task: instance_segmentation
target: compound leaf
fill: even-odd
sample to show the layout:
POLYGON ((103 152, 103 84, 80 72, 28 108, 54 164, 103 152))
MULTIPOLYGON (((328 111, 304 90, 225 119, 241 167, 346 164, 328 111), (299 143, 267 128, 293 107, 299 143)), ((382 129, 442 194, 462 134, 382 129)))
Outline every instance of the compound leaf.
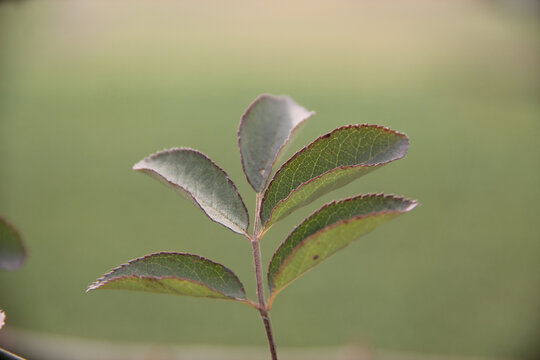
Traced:
POLYGON ((308 204, 322 195, 330 191, 345 185, 357 178, 366 174, 394 160, 402 158, 406 154, 408 147, 408 136, 384 127, 373 125, 351 125, 335 129, 329 133, 320 137, 310 144, 299 151, 280 168, 273 178, 264 194, 260 214, 261 222, 268 228, 277 221, 300 207, 308 204))
POLYGON ((280 291, 297 278, 333 254, 374 229, 385 222, 416 207, 418 202, 398 197, 379 195, 364 195, 328 204, 324 206, 305 220, 297 227, 291 233, 274 254, 269 266, 268 275, 268 283, 271 294, 271 302, 280 291))
POLYGON ((5 220, 0 217, 0 269, 11 271, 18 269, 22 266, 26 258, 26 252, 22 242, 21 236, 19 234, 16 229, 5 220))
POLYGON ((187 194, 203 211, 212 220, 223 225, 237 233, 245 234, 249 226, 249 215, 244 203, 236 187, 225 172, 206 156, 198 151, 186 148, 174 148, 169 150, 161 151, 146 158, 134 165, 133 169, 144 172, 171 186, 182 194, 187 194))
POLYGON ((274 96, 266 94, 258 97, 248 108, 242 117, 238 132, 238 140, 243 168, 249 183, 258 194, 263 191, 272 172, 272 168, 279 154, 288 143, 292 134, 299 126, 303 122, 314 114, 296 103, 289 96, 274 96))
POLYGON ((230 270, 222 265, 196 255, 183 253, 161 252, 132 260, 104 275, 91 285, 87 291, 99 289, 116 289, 141 291, 189 296, 236 300, 242 302, 247 300, 244 288, 237 276, 230 270))

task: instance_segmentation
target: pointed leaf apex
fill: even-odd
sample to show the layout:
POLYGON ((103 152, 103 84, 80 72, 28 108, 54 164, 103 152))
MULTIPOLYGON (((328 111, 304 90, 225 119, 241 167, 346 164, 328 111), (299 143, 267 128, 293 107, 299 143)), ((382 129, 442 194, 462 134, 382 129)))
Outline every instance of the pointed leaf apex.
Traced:
POLYGON ((308 204, 322 195, 347 184, 359 177, 391 162, 400 159, 406 155, 408 148, 408 139, 406 135, 383 126, 362 124, 343 126, 321 136, 295 154, 281 166, 272 179, 264 194, 260 214, 261 221, 267 228, 280 219, 285 217, 300 207, 308 204))
POLYGON ((345 247, 362 236, 370 232, 385 222, 411 210, 419 204, 415 201, 391 195, 377 194, 367 194, 327 204, 315 212, 295 228, 274 254, 269 265, 268 276, 268 283, 271 294, 269 302, 269 307, 277 294, 289 284, 336 252, 345 247))
POLYGON ((222 265, 197 255, 171 252, 160 252, 132 260, 110 271, 98 279, 87 288, 86 292, 101 289, 115 289, 132 290, 189 296, 228 299, 243 301, 247 300, 244 288, 237 276, 230 270, 222 265))

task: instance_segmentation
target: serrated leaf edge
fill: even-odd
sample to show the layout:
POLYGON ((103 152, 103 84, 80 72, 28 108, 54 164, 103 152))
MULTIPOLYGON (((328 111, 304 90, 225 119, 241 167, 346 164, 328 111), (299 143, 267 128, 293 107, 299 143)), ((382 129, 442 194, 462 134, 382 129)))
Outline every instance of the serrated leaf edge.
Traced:
MULTIPOLYGON (((291 283, 297 279, 295 278, 288 282, 275 292, 273 288, 270 288, 270 265, 273 261, 278 251, 293 233, 300 227, 314 216, 326 208, 335 204, 350 202, 358 199, 359 198, 371 198, 380 197, 393 199, 411 203, 408 207, 403 210, 386 210, 375 212, 368 214, 354 216, 350 218, 341 220, 331 224, 321 229, 302 240, 283 261, 275 275, 278 275, 286 264, 288 259, 292 256, 312 238, 323 232, 327 231, 341 225, 365 218, 382 216, 395 213, 402 214, 410 211, 419 205, 419 202, 402 196, 396 196, 392 194, 374 193, 370 194, 362 194, 354 197, 331 202, 326 204, 310 215, 307 218, 294 228, 274 253, 268 267, 267 276, 270 294, 268 306, 270 308, 276 296, 291 283)), ((314 267, 311 267, 301 274, 302 275, 310 271, 314 267)), ((334 253, 321 260, 321 263, 330 257, 334 253)))
POLYGON ((269 187, 269 182, 270 176, 266 181, 266 183, 259 192, 251 182, 247 174, 244 163, 244 158, 242 153, 241 140, 241 131, 243 127, 244 123, 244 119, 254 106, 264 98, 270 98, 274 99, 287 98, 297 105, 301 107, 308 112, 307 116, 298 122, 298 124, 293 128, 291 130, 284 143, 280 147, 277 152, 275 157, 272 162, 271 169, 273 168, 283 150, 287 145, 290 141, 293 135, 300 126, 305 123, 305 121, 309 119, 317 113, 317 112, 308 110, 304 107, 296 102, 290 96, 286 95, 274 95, 265 93, 258 96, 246 109, 241 117, 241 119, 237 133, 238 145, 240 152, 241 162, 243 171, 249 184, 253 188, 256 193, 261 193, 269 187))
POLYGON ((114 268, 100 277, 89 286, 86 291, 87 293, 98 289, 105 284, 118 280, 131 278, 152 279, 160 280, 163 279, 179 279, 195 283, 204 286, 211 290, 221 294, 228 298, 242 302, 247 302, 248 300, 246 292, 243 284, 235 273, 225 266, 209 259, 195 254, 179 252, 166 252, 164 251, 150 254, 130 260, 128 262, 114 268), (222 267, 228 272, 237 280, 241 287, 241 289, 245 296, 244 298, 233 297, 225 294, 220 291, 209 286, 208 285, 192 279, 177 277, 179 276, 149 276, 127 275, 112 279, 107 279, 107 276, 114 274, 117 271, 133 264, 134 263, 158 255, 184 255, 200 259, 222 267))
MULTIPOLYGON (((136 171, 147 172, 153 173, 157 175, 170 185, 181 190, 193 200, 193 201, 203 212, 210 220, 224 226, 234 232, 249 236, 247 232, 250 224, 249 213, 236 185, 230 178, 226 171, 218 165, 210 158, 199 150, 187 147, 173 147, 173 148, 161 150, 146 157, 135 164, 132 169, 136 171), (188 151, 196 153, 204 157, 225 175, 226 179, 232 186, 241 202, 247 216, 246 230, 238 226, 238 229, 243 230, 240 232, 235 230, 213 219, 203 208, 197 199, 193 196, 191 192, 179 185, 168 180, 156 171, 140 165, 142 162, 156 158, 164 154, 170 154, 179 151, 188 151)), ((228 218, 227 216, 223 216, 224 218, 228 218)), ((219 211, 220 214, 223 214, 219 211)))
MULTIPOLYGON (((352 168, 366 168, 386 165, 391 162, 401 159, 407 154, 409 138, 406 134, 381 125, 361 124, 356 125, 347 125, 336 128, 331 131, 330 132, 320 136, 309 144, 300 149, 285 162, 276 173, 266 188, 262 202, 263 204, 268 190, 271 186, 280 170, 288 164, 300 153, 313 146, 319 140, 330 137, 333 133, 346 128, 356 128, 369 127, 378 128, 395 134, 399 136, 402 136, 407 143, 407 150, 402 155, 390 160, 368 165, 363 164, 343 166, 336 167, 307 181, 302 183, 289 193, 287 197, 277 202, 273 208, 268 219, 262 223, 265 227, 264 231, 269 230, 266 226, 272 219, 275 209, 280 206, 280 204, 289 200, 292 195, 296 193, 298 189, 319 179, 339 169, 344 170, 352 168)), ((255 214, 262 220, 262 206, 259 214, 255 214)))

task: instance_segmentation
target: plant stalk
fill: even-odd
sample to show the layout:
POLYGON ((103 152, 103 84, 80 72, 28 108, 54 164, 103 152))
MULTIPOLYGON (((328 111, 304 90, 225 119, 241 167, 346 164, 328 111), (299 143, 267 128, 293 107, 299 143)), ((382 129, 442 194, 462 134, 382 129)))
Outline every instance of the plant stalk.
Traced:
POLYGON ((271 325, 268 309, 265 302, 263 279, 261 263, 261 255, 260 246, 261 234, 259 230, 259 213, 261 201, 261 196, 257 192, 256 209, 253 234, 253 238, 250 239, 252 244, 257 287, 258 303, 258 309, 264 324, 272 360, 278 360, 275 342, 271 325))
POLYGON ((272 358, 272 360, 278 360, 275 341, 273 335, 269 314, 265 302, 263 288, 263 281, 261 265, 261 256, 259 243, 259 239, 253 239, 252 243, 255 266, 257 285, 257 291, 259 303, 259 307, 258 309, 264 324, 265 329, 272 358))

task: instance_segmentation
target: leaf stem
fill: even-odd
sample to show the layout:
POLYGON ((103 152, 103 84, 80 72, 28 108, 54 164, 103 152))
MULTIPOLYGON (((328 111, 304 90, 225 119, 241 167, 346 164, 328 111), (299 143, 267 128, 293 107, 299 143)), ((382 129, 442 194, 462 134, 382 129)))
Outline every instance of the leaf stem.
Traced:
POLYGON ((267 337, 272 360, 278 360, 275 342, 271 325, 269 314, 269 310, 266 305, 265 301, 261 260, 260 242, 262 235, 259 229, 259 213, 261 201, 261 194, 257 192, 256 199, 256 209, 254 225, 253 236, 250 240, 252 245, 255 268, 256 281, 257 285, 258 305, 258 310, 263 321, 267 337))
POLYGON ((262 194, 260 193, 256 193, 256 206, 254 224, 253 234, 253 238, 252 240, 260 241, 261 237, 261 230, 259 229, 260 225, 260 218, 259 213, 260 215, 260 209, 262 201, 262 194))
POLYGON ((265 329, 272 358, 272 360, 278 360, 276 350, 276 345, 274 339, 268 310, 265 303, 263 287, 263 282, 261 266, 261 255, 259 243, 259 239, 256 238, 252 240, 252 243, 255 266, 256 277, 257 283, 257 292, 258 296, 259 304, 258 310, 260 314, 264 324, 265 329))

